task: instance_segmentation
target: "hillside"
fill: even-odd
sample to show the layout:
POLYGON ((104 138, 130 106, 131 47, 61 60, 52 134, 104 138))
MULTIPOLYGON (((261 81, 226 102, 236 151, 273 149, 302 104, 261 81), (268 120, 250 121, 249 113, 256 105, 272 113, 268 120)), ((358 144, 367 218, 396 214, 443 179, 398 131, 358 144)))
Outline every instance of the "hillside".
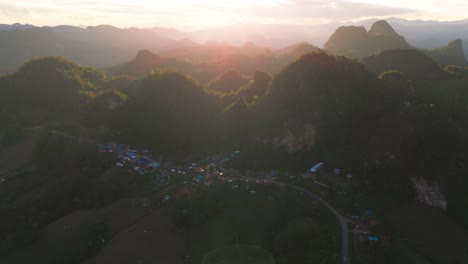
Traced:
POLYGON ((212 91, 215 91, 223 93, 229 92, 233 92, 237 91, 241 87, 249 83, 249 78, 246 77, 241 75, 237 72, 233 71, 229 71, 224 73, 214 80, 209 83, 208 82, 207 88, 212 91))
POLYGON ((191 78, 177 71, 163 70, 146 76, 133 86, 123 91, 128 97, 128 102, 124 107, 125 111, 120 114, 116 113, 120 121, 116 125, 115 129, 121 130, 126 141, 138 145, 143 145, 156 148, 168 155, 185 156, 194 151, 204 151, 204 146, 211 147, 208 143, 214 141, 213 135, 215 135, 214 123, 216 114, 219 106, 217 101, 205 92, 203 88, 191 78))
POLYGON ((305 42, 301 42, 296 44, 295 44, 282 49, 275 52, 278 56, 283 57, 285 57, 285 59, 289 59, 291 61, 296 58, 305 54, 318 51, 320 50, 319 48, 309 43, 305 42))
POLYGON ((413 81, 420 82, 429 82, 433 80, 440 80, 448 77, 446 71, 445 73, 439 65, 424 53, 414 49, 408 49, 404 50, 392 50, 384 51, 377 55, 371 56, 363 59, 364 63, 366 64, 370 71, 377 75, 385 71, 392 70, 396 70, 404 73, 407 78, 413 81))
POLYGON ((103 26, 82 28, 67 26, 33 28, 10 31, 0 31, 0 39, 2 39, 3 48, 0 52, 0 72, 13 72, 23 64, 35 57, 52 56, 58 56, 67 58, 81 64, 92 65, 95 67, 106 67, 129 60, 137 50, 148 49, 157 51, 174 44, 175 41, 159 37, 150 30, 138 29, 120 29, 109 26, 103 26))
POLYGON ((65 59, 53 57, 47 57, 30 61, 24 65, 14 74, 5 76, 0 78, 0 83, 4 83, 0 89, 0 102, 2 102, 2 112, 13 118, 23 121, 35 123, 53 120, 60 118, 76 118, 81 104, 85 102, 105 81, 105 75, 95 69, 88 67, 80 66, 65 59))
POLYGON ((255 72, 252 78, 248 84, 240 88, 237 92, 237 96, 249 102, 256 99, 254 97, 261 98, 266 94, 272 78, 272 76, 267 73, 259 71, 255 72))
POLYGON ((432 50, 431 49, 428 53, 435 61, 439 62, 442 66, 451 65, 458 65, 462 66, 467 64, 462 42, 459 38, 449 43, 447 46, 432 50))
POLYGON ((377 79, 367 72, 364 65, 346 58, 331 56, 321 52, 304 55, 292 63, 274 77, 267 93, 259 108, 266 123, 262 123, 262 128, 269 128, 269 136, 280 137, 272 141, 279 147, 285 147, 291 151, 298 151, 328 149, 346 148, 356 150, 372 130, 373 119, 378 112, 379 95, 377 91, 377 79), (347 131, 343 134, 336 131, 347 131))
POLYGON ((176 58, 164 58, 159 56, 148 50, 140 50, 134 59, 126 63, 107 69, 107 71, 114 75, 122 75, 139 76, 143 76, 149 74, 151 70, 154 70, 162 68, 169 68, 176 65, 176 58))

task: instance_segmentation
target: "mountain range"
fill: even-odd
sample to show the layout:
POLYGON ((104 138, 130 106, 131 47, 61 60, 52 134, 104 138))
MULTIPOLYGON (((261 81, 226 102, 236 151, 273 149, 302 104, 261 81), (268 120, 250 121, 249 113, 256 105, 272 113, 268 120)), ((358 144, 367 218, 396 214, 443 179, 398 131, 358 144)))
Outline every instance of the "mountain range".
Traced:
MULTIPOLYGON (((368 32, 364 26, 343 26, 337 29, 324 46, 325 50, 333 54, 342 55, 353 58, 362 58, 378 54, 383 51, 399 49, 417 49, 409 44, 404 37, 399 35, 390 25, 386 20, 380 20, 373 23, 368 32)), ((428 50, 418 49, 426 54, 440 64, 444 66, 452 64, 455 65, 463 65, 467 64, 461 40, 457 39, 450 42, 447 46, 432 50, 428 50)))
MULTIPOLYGON (((30 59, 45 56, 62 56, 81 64, 89 65, 100 68, 108 67, 131 59, 138 50, 147 49, 167 57, 176 57, 181 59, 202 60, 213 57, 214 53, 209 52, 214 45, 227 47, 218 57, 227 53, 232 53, 232 46, 241 46, 245 44, 244 51, 250 49, 249 55, 263 53, 268 50, 280 50, 304 41, 318 47, 324 46, 336 29, 346 25, 350 25, 363 28, 355 29, 356 37, 360 36, 378 20, 371 19, 358 22, 345 22, 316 25, 293 25, 243 24, 191 32, 184 32, 179 30, 157 27, 146 29, 129 28, 123 29, 105 25, 85 28, 69 26, 39 27, 18 24, 10 25, 0 25, 0 74, 13 72, 30 59)), ((460 46, 464 46, 464 51, 468 53, 468 21, 448 22, 422 21, 411 21, 400 19, 391 18, 387 21, 395 31, 386 37, 382 34, 378 38, 382 39, 394 34, 393 44, 387 43, 385 47, 370 47, 374 51, 384 50, 388 48, 404 48, 409 46, 424 49, 438 49, 434 58, 440 58, 441 48, 452 42, 448 47, 452 50, 460 50, 460 46), (406 41, 395 37, 396 32, 404 37, 406 41), (457 39, 461 41, 451 42, 457 39)), ((375 40, 376 30, 370 30, 371 39, 375 40)))

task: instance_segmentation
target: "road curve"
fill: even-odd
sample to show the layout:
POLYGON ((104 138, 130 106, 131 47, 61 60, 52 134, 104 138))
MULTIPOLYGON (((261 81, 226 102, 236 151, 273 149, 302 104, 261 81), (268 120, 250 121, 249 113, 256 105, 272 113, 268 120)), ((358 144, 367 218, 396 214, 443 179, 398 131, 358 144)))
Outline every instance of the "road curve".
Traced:
MULTIPOLYGON (((280 185, 283 185, 293 189, 295 189, 317 200, 334 214, 338 220, 342 228, 342 250, 343 264, 350 264, 349 255, 349 232, 347 224, 343 216, 333 207, 327 202, 317 195, 304 188, 297 186, 289 184, 276 181, 269 181, 269 182, 280 185)), ((49 131, 53 134, 61 135, 70 139, 77 140, 83 140, 84 138, 75 137, 63 132, 59 131, 49 131)), ((248 177, 240 174, 234 171, 230 171, 230 174, 234 175, 238 177, 254 181, 259 180, 256 178, 248 177)))
MULTIPOLYGON (((317 195, 313 193, 308 190, 301 187, 289 184, 276 181, 269 181, 269 182, 280 185, 283 185, 293 189, 295 189, 317 200, 334 214, 338 220, 341 226, 342 230, 342 252, 343 264, 350 264, 349 255, 349 233, 348 226, 344 217, 333 207, 327 202, 317 195)), ((235 173, 235 176, 254 181, 259 179, 248 177, 235 173)))

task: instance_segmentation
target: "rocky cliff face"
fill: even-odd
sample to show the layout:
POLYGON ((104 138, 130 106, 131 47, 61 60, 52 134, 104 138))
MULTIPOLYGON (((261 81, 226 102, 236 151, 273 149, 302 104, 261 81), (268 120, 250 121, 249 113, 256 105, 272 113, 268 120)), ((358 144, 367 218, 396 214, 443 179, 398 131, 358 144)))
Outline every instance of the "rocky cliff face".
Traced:
POLYGON ((440 209, 446 212, 448 204, 448 201, 444 194, 440 190, 438 182, 427 180, 422 178, 416 179, 418 178, 412 178, 411 181, 412 182, 416 192, 416 200, 420 202, 440 209))
POLYGON ((273 148, 280 148, 285 147, 290 153, 295 152, 309 150, 316 144, 316 138, 317 132, 313 125, 309 123, 305 123, 303 129, 300 133, 294 134, 290 129, 286 129, 284 135, 273 138, 273 148))

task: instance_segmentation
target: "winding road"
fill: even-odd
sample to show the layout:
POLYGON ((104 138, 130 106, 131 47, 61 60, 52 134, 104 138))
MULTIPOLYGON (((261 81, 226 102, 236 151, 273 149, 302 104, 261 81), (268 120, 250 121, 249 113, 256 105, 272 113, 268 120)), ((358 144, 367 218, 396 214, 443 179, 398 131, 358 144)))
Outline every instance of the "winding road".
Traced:
MULTIPOLYGON (((343 264, 350 264, 349 253, 349 233, 348 226, 344 217, 333 207, 326 201, 317 195, 304 188, 290 184, 285 183, 272 180, 269 180, 270 183, 286 186, 299 191, 318 201, 335 215, 339 222, 341 226, 342 230, 342 252, 343 264)), ((245 176, 237 172, 238 171, 229 170, 230 174, 241 178, 254 181, 258 180, 258 178, 254 178, 245 176)), ((53 134, 64 136, 70 139, 78 140, 82 140, 84 138, 75 137, 59 131, 49 131, 53 134)))
MULTIPOLYGON (((349 233, 348 226, 344 217, 333 207, 327 202, 317 195, 313 193, 308 190, 301 187, 289 184, 276 181, 268 181, 275 184, 287 186, 288 187, 299 191, 315 199, 328 209, 335 215, 339 222, 341 226, 342 230, 342 250, 343 264, 350 264, 349 255, 349 233)), ((231 171, 231 175, 245 179, 255 181, 259 179, 245 176, 238 173, 235 173, 231 171)))

